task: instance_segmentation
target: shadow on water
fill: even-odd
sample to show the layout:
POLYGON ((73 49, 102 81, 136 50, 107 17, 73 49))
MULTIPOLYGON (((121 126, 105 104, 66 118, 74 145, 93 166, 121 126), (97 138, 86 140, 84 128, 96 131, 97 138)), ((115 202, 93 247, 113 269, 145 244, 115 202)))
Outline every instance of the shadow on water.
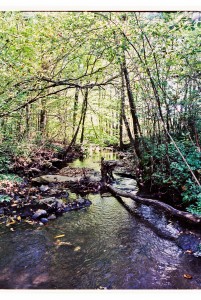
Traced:
MULTIPOLYGON (((152 208, 142 205, 138 205, 130 199, 121 199, 121 203, 111 196, 88 195, 93 204, 88 208, 67 213, 44 226, 33 226, 23 223, 12 233, 9 228, 0 227, 0 288, 7 289, 96 289, 100 288, 115 289, 188 289, 201 288, 201 277, 200 273, 201 259, 186 253, 173 241, 181 229, 177 223, 171 221, 161 213, 152 208), (183 274, 190 274, 192 279, 185 279, 183 274), (62 234, 60 238, 55 237, 62 234)), ((99 159, 105 153, 100 153, 81 162, 77 161, 70 165, 84 167, 92 167, 99 171, 99 159)), ((123 188, 136 189, 134 180, 117 178, 117 183, 123 188)))

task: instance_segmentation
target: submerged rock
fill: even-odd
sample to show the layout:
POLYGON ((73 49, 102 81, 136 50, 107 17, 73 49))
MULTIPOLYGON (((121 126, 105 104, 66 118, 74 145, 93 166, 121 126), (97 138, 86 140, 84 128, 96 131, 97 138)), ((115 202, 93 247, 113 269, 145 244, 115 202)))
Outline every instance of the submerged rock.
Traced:
POLYGON ((194 252, 198 251, 200 243, 200 239, 196 236, 192 234, 190 234, 184 233, 186 234, 182 234, 177 238, 176 242, 179 247, 186 251, 187 250, 192 250, 190 251, 194 252))

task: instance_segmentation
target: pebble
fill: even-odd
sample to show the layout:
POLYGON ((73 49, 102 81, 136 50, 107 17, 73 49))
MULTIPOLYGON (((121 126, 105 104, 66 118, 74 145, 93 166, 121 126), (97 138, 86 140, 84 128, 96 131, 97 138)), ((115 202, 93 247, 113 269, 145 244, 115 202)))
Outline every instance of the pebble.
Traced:
POLYGON ((85 204, 86 206, 90 206, 92 203, 90 200, 86 199, 85 204))
POLYGON ((82 205, 83 204, 85 203, 85 199, 81 198, 77 199, 77 202, 82 205))
POLYGON ((36 219, 42 216, 46 216, 47 215, 47 211, 46 210, 38 209, 34 214, 32 217, 34 219, 36 219))
POLYGON ((41 218, 40 221, 41 222, 44 224, 48 223, 48 219, 46 218, 41 218))
POLYGON ((57 205, 58 210, 59 209, 64 207, 64 205, 63 200, 58 200, 56 201, 57 205))
POLYGON ((47 185, 41 185, 39 188, 41 192, 45 192, 50 189, 49 188, 47 185))
POLYGON ((48 220, 52 220, 56 219, 56 216, 53 214, 49 216, 48 219, 48 220))

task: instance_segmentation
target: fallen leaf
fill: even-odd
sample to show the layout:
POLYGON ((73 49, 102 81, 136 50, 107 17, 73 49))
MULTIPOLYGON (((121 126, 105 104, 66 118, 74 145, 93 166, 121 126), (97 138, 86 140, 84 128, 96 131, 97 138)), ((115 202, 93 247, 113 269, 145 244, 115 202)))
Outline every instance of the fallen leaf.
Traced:
POLYGON ((182 186, 182 190, 185 191, 187 190, 187 187, 186 186, 182 186))
POLYGON ((35 224, 35 222, 33 221, 25 220, 25 222, 31 225, 35 224))
POLYGON ((59 240, 57 240, 54 244, 57 246, 71 246, 73 245, 69 242, 63 242, 59 240))
POLYGON ((7 223, 6 225, 7 227, 16 223, 14 220, 12 221, 7 223))
POLYGON ((75 253, 76 252, 82 249, 80 248, 82 247, 78 246, 74 248, 75 253))
POLYGON ((192 276, 189 274, 184 274, 183 277, 187 279, 192 279, 192 276))
POLYGON ((186 250, 185 253, 192 254, 192 250, 186 250))
POLYGON ((65 236, 65 234, 60 234, 62 235, 58 235, 54 237, 55 239, 60 238, 65 236))
POLYGON ((16 220, 17 219, 19 221, 21 221, 21 216, 17 216, 16 220))
POLYGON ((16 230, 12 229, 14 228, 10 228, 10 232, 11 230, 12 232, 16 230))

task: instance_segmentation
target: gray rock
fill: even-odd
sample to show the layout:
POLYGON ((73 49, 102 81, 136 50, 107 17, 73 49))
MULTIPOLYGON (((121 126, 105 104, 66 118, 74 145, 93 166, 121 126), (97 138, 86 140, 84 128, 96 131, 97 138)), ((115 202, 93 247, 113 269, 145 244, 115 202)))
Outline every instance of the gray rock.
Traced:
POLYGON ((77 202, 82 205, 83 204, 85 203, 85 199, 81 198, 77 199, 77 202))
POLYGON ((40 218, 40 217, 44 216, 44 218, 47 214, 47 211, 42 209, 38 209, 34 214, 32 217, 34 219, 40 218))
POLYGON ((41 185, 39 188, 41 192, 45 192, 50 189, 49 188, 47 185, 41 185))
POLYGON ((56 219, 56 216, 53 214, 49 216, 48 219, 48 220, 52 220, 56 219))
POLYGON ((50 197, 46 198, 43 198, 38 200, 39 203, 49 204, 56 203, 56 198, 54 197, 50 197))
POLYGON ((76 182, 80 180, 81 178, 81 176, 70 177, 66 176, 56 175, 42 175, 44 176, 37 177, 32 179, 32 182, 41 183, 54 183, 71 182, 76 182))
POLYGON ((85 201, 85 205, 88 206, 89 206, 93 203, 89 200, 87 198, 85 201))
POLYGON ((44 224, 48 223, 48 219, 46 218, 41 218, 40 221, 41 222, 44 224))
MULTIPOLYGON (((28 173, 39 173, 41 172, 39 169, 35 168, 30 168, 28 171, 28 173)), ((35 174, 35 175, 36 175, 37 174, 35 174)))
POLYGON ((57 208, 57 209, 61 208, 65 208, 63 207, 65 206, 63 200, 59 199, 56 200, 57 208))

